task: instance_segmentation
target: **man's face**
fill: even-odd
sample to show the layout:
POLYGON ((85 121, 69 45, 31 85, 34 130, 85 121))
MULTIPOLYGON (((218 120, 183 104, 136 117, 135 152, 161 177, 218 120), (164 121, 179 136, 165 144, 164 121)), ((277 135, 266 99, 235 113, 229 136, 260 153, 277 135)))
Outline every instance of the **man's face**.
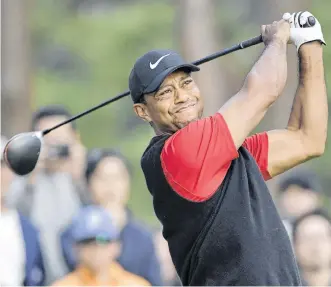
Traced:
POLYGON ((311 271, 318 270, 322 268, 326 268, 330 264, 331 260, 331 228, 330 224, 327 220, 320 216, 311 216, 300 223, 297 230, 296 239, 294 245, 299 265, 305 270, 309 270, 311 271))
MULTIPOLYGON (((70 154, 70 148, 74 146, 74 145, 79 139, 78 133, 74 130, 70 124, 67 124, 53 131, 43 138, 44 143, 42 148, 40 157, 40 161, 46 160, 48 165, 52 165, 54 163, 57 167, 58 163, 50 158, 53 148, 60 145, 68 146, 70 154)), ((54 126, 67 119, 67 117, 63 116, 49 116, 39 120, 35 128, 37 130, 42 130, 47 129, 54 126)))
MULTIPOLYGON (((77 135, 75 130, 74 130, 70 124, 67 124, 53 131, 46 136, 45 135, 44 140, 45 144, 50 145, 63 144, 67 144, 69 145, 74 143, 77 139, 77 135)), ((65 120, 67 120, 67 117, 63 116, 48 116, 50 117, 46 117, 39 120, 36 126, 36 130, 43 130, 54 126, 65 120)))
POLYGON ((203 102, 201 98, 199 89, 190 75, 183 71, 176 71, 168 76, 163 82, 159 89, 156 93, 145 95, 146 104, 135 104, 134 108, 137 115, 146 121, 152 122, 157 129, 162 132, 174 132, 184 127, 191 122, 201 118, 203 111, 203 102))
POLYGON ((292 218, 296 218, 302 215, 315 209, 319 206, 319 198, 317 193, 311 190, 303 189, 300 187, 292 185, 282 194, 281 199, 281 205, 286 216, 288 216, 292 218))
POLYGON ((112 209, 114 210, 115 217, 117 209, 124 209, 128 200, 129 196, 130 186, 130 175, 125 165, 122 160, 116 157, 104 157, 98 164, 95 170, 91 176, 89 182, 89 187, 96 202, 102 206, 112 209))

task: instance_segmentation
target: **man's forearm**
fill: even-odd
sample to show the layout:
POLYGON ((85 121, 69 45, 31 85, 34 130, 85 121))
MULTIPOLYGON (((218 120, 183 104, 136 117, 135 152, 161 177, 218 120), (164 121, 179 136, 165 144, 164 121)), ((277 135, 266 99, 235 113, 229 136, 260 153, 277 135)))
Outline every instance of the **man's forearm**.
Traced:
POLYGON ((301 125, 302 109, 302 105, 300 95, 300 87, 298 87, 297 90, 293 103, 291 111, 290 116, 287 127, 288 130, 293 131, 297 131, 300 129, 301 125))
POLYGON ((317 42, 303 45, 299 51, 300 73, 299 84, 290 119, 288 128, 292 130, 298 129, 303 133, 303 137, 312 152, 320 153, 324 148, 327 135, 327 129, 328 111, 326 87, 324 78, 323 55, 322 46, 317 42))
POLYGON ((260 122, 266 113, 268 109, 275 101, 282 91, 285 85, 287 76, 287 64, 286 51, 287 43, 276 42, 267 45, 261 56, 247 76, 243 88, 223 106, 219 111, 223 116, 231 133, 232 137, 237 148, 241 146, 245 139, 260 122), (241 120, 238 120, 238 115, 240 115, 241 120))
POLYGON ((284 88, 286 83, 287 77, 287 43, 281 42, 271 42, 265 49, 263 53, 252 69, 248 75, 246 80, 247 84, 251 90, 256 91, 254 94, 262 93, 266 98, 269 94, 272 100, 274 100, 280 95, 284 88))

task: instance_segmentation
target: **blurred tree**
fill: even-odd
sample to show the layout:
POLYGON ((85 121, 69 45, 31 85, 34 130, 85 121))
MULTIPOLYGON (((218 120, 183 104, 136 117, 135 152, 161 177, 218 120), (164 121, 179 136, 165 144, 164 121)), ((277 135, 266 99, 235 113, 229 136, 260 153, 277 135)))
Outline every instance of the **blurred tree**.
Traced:
POLYGON ((70 0, 65 2, 69 10, 77 12, 94 13, 94 12, 99 13, 97 12, 101 13, 106 11, 112 9, 113 6, 117 4, 117 1, 103 0, 92 0, 94 1, 88 0, 70 0))
MULTIPOLYGON (((178 34, 176 35, 184 58, 190 61, 194 61, 217 51, 221 45, 221 30, 217 30, 215 8, 215 1, 211 0, 197 0, 193 1, 187 0, 181 0, 178 4, 176 17, 177 17, 176 25, 178 34)), ((222 69, 220 65, 217 61, 212 61, 201 66, 201 72, 194 74, 196 81, 205 100, 205 115, 210 115, 218 110, 227 97, 227 92, 222 69)))
POLYGON ((29 7, 30 1, 12 0, 1 0, 2 7, 1 16, 1 40, 2 44, 1 55, 2 62, 1 69, 1 102, 1 132, 7 136, 12 136, 17 133, 25 131, 29 129, 30 107, 30 67, 29 63, 30 57, 29 53, 30 49, 29 37, 28 20, 29 7))

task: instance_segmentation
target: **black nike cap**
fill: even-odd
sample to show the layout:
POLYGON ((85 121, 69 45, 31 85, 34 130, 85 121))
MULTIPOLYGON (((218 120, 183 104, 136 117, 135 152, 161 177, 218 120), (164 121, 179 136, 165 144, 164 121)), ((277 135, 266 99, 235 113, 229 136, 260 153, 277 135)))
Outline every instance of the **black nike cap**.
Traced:
POLYGON ((129 87, 132 99, 134 103, 138 103, 143 95, 149 93, 155 92, 160 86, 164 80, 167 76, 175 71, 180 69, 184 69, 190 72, 200 71, 200 68, 183 60, 181 56, 177 52, 170 50, 152 50, 145 54, 137 60, 130 74, 129 79, 129 87))

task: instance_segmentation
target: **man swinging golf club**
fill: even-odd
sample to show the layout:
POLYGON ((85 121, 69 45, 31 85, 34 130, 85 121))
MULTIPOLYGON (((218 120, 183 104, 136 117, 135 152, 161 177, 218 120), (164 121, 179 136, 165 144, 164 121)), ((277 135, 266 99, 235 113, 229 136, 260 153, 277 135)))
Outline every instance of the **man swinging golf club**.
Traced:
POLYGON ((291 14, 286 13, 281 21, 261 27, 265 49, 247 76, 242 88, 213 116, 201 118, 203 110, 202 96, 190 73, 200 70, 196 66, 185 63, 178 54, 169 50, 158 50, 149 52, 137 60, 130 74, 129 85, 135 111, 138 116, 151 124, 156 133, 143 155, 141 163, 148 187, 153 197, 155 213, 163 225, 163 234, 169 245, 172 258, 183 285, 302 285, 288 236, 269 193, 265 181, 299 164, 323 153, 326 139, 328 113, 321 44, 325 44, 320 24, 309 12, 291 14), (287 128, 248 136, 262 119, 270 106, 277 100, 285 85, 287 77, 287 60, 286 55, 288 43, 293 43, 297 47, 300 65, 299 72, 299 84, 287 128))

